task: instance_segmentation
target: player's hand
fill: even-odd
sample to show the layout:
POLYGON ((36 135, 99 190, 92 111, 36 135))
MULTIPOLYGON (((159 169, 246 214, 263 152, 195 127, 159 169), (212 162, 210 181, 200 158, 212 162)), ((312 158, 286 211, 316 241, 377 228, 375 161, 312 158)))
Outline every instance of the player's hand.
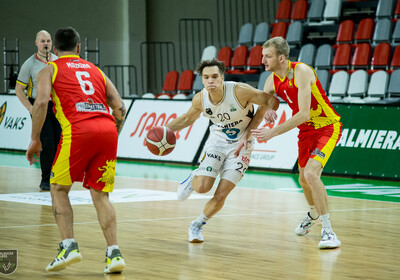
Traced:
POLYGON ((262 141, 266 141, 276 136, 274 132, 274 129, 264 128, 259 128, 251 130, 252 134, 257 140, 262 141))
POLYGON ((38 157, 39 159, 41 148, 41 142, 38 140, 32 140, 28 148, 26 153, 26 157, 31 166, 34 162, 39 162, 38 157), (33 156, 36 155, 36 158, 33 156))
POLYGON ((268 110, 267 110, 264 116, 264 119, 267 125, 268 124, 274 123, 277 118, 277 114, 275 110, 270 109, 268 110))
POLYGON ((239 155, 241 150, 244 148, 244 150, 247 150, 247 141, 246 137, 242 137, 238 143, 237 149, 236 149, 234 153, 234 157, 237 158, 239 155))

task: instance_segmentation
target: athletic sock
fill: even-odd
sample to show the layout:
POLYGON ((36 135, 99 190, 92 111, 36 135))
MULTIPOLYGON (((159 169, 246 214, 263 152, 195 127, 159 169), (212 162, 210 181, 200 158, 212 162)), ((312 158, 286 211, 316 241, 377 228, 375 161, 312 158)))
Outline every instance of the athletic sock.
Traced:
POLYGON ((117 245, 110 245, 112 246, 108 246, 107 251, 107 256, 110 256, 113 250, 115 249, 119 249, 119 246, 117 245))
POLYGON ((209 219, 209 218, 205 216, 203 212, 201 214, 195 221, 196 226, 201 227, 206 224, 206 223, 209 219))
POLYGON ((75 242, 75 239, 73 238, 69 239, 64 239, 62 242, 63 248, 66 249, 73 243, 71 242, 75 242))
POLYGON ((331 229, 330 217, 329 214, 324 214, 326 215, 321 215, 320 218, 322 223, 322 227, 324 228, 328 228, 331 229))
POLYGON ((310 206, 310 210, 309 212, 312 219, 317 219, 319 216, 315 206, 310 206))

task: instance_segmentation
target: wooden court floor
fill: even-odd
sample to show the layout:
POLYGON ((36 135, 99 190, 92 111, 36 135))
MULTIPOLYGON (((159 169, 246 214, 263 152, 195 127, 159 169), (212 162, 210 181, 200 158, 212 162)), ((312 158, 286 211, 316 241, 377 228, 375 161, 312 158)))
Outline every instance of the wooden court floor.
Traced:
MULTIPOLYGON (((53 217, 51 207, 26 203, 0 201, 0 249, 17 249, 19 258, 16 271, 10 275, 0 275, 0 279, 175 279, 183 280, 200 279, 329 279, 400 279, 400 204, 398 203, 336 197, 329 197, 332 223, 335 231, 342 242, 342 248, 322 251, 317 248, 321 226, 317 224, 307 236, 301 237, 295 235, 293 231, 305 213, 306 205, 303 194, 260 189, 238 187, 232 192, 220 213, 208 222, 203 231, 205 242, 201 244, 191 244, 187 242, 187 229, 190 222, 199 215, 207 199, 192 199, 182 203, 174 200, 113 203, 116 208, 119 246, 128 266, 122 274, 110 275, 103 274, 106 245, 93 206, 89 204, 74 205, 74 230, 83 258, 82 262, 69 266, 66 270, 55 273, 47 273, 44 268, 56 256, 59 239, 59 233, 53 217)), ((0 166, 0 194, 38 192, 39 169, 0 166)), ((177 182, 142 178, 116 177, 116 189, 141 189, 172 192, 176 192, 177 182)), ((81 184, 75 184, 71 190, 82 190, 81 184)))

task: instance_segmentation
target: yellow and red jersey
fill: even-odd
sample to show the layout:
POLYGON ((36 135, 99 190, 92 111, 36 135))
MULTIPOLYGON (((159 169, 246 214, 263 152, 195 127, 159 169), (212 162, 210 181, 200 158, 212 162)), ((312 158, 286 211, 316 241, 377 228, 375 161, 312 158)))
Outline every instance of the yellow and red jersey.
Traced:
MULTIPOLYGON (((324 89, 323 89, 314 69, 310 67, 313 71, 316 78, 314 83, 311 87, 311 94, 310 117, 308 121, 298 126, 301 131, 315 130, 340 121, 340 115, 334 110, 325 93, 324 89)), ((289 69, 285 77, 281 78, 274 73, 273 74, 273 82, 275 91, 277 95, 287 102, 292 111, 292 115, 294 115, 299 111, 298 102, 298 89, 294 73, 297 65, 301 64, 301 62, 293 62, 289 61, 289 69)))
POLYGON ((54 108, 56 116, 63 130, 75 123, 85 120, 99 117, 109 119, 115 122, 114 118, 110 113, 106 98, 105 87, 106 81, 101 71, 93 64, 80 58, 76 55, 63 56, 53 62, 49 62, 54 66, 54 73, 52 78, 53 88, 51 96, 55 106, 54 108))

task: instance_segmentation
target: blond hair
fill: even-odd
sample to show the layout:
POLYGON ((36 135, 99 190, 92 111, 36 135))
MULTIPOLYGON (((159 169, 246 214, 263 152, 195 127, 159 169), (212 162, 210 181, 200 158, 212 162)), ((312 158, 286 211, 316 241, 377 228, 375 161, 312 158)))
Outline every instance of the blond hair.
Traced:
POLYGON ((275 48, 277 57, 278 56, 281 55, 284 55, 287 60, 289 58, 290 48, 287 42, 284 38, 280 37, 273 37, 264 43, 262 47, 265 48, 271 47, 273 46, 275 48))

